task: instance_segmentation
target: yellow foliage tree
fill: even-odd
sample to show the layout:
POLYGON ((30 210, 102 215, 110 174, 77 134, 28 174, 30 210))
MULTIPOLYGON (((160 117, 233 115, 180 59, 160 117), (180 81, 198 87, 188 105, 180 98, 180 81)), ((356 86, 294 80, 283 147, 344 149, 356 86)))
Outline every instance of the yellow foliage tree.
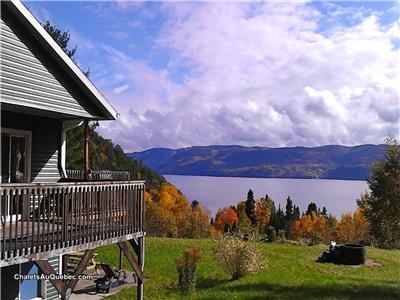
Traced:
POLYGON ((146 222, 147 232, 151 235, 179 237, 188 237, 190 234, 190 218, 191 208, 187 198, 182 193, 176 189, 176 187, 168 183, 163 183, 159 190, 152 190, 148 193, 145 194, 146 204, 146 222))
POLYGON ((236 207, 237 211, 237 215, 239 219, 238 224, 238 226, 239 230, 244 231, 246 231, 250 229, 252 225, 251 222, 251 221, 248 217, 245 210, 245 202, 243 201, 239 201, 236 207))
POLYGON ((359 243, 360 241, 364 241, 368 239, 369 233, 369 224, 365 217, 364 217, 363 213, 361 209, 357 209, 353 215, 350 213, 346 213, 342 215, 341 220, 338 224, 336 228, 336 237, 338 242, 342 242, 359 243))
POLYGON ((294 223, 293 234, 295 238, 302 238, 309 239, 312 244, 315 244, 322 241, 326 234, 326 219, 322 216, 318 216, 314 211, 310 214, 305 214, 298 220, 294 223))
POLYGON ((266 229, 270 221, 271 213, 271 211, 267 202, 262 198, 262 199, 257 200, 254 212, 254 216, 255 224, 256 225, 258 229, 260 234, 266 233, 266 229))
POLYGON ((196 204, 198 205, 192 205, 192 208, 190 214, 190 238, 205 238, 209 236, 209 214, 207 210, 200 204, 196 204))

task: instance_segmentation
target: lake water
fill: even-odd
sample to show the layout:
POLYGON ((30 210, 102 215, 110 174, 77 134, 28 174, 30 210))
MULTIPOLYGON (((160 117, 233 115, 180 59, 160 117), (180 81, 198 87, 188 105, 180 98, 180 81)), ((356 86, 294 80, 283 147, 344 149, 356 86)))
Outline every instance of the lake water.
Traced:
POLYGON ((269 178, 216 177, 200 176, 168 175, 164 175, 168 181, 175 185, 188 197, 190 201, 197 200, 207 207, 214 216, 218 209, 230 205, 234 205, 240 200, 245 200, 249 189, 252 189, 257 199, 267 194, 275 201, 277 208, 279 203, 284 208, 286 204, 286 199, 289 195, 294 202, 303 211, 307 210, 308 203, 315 202, 319 208, 326 207, 329 213, 339 218, 342 213, 356 210, 356 201, 362 193, 368 189, 367 182, 363 181, 330 180, 328 179, 291 179, 269 178))

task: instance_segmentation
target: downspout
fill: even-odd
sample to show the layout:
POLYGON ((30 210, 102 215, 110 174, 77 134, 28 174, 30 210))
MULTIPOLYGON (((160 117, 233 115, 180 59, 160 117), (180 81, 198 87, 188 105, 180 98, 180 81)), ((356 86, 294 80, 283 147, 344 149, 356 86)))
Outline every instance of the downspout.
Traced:
POLYGON ((61 147, 60 160, 61 174, 62 178, 67 178, 66 169, 66 135, 67 131, 71 130, 80 126, 83 124, 83 121, 72 120, 62 121, 61 140, 61 147))

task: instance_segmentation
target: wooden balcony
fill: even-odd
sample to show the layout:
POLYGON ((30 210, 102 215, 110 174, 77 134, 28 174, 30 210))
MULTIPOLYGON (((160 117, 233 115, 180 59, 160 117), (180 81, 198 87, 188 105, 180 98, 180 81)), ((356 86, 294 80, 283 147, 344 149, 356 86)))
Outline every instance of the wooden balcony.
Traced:
MULTIPOLYGON (((119 171, 99 170, 95 170, 91 172, 91 176, 92 180, 99 181, 109 180, 110 181, 117 181, 124 180, 122 181, 130 180, 130 175, 128 171, 119 171)), ((85 179, 85 172, 82 170, 67 169, 66 171, 67 177, 68 179, 75 180, 79 180, 81 181, 85 179)))
POLYGON ((42 260, 56 255, 70 253, 76 251, 95 248, 106 244, 129 240, 144 235, 144 181, 129 181, 109 182, 103 181, 99 182, 28 184, 2 184, 0 192, 0 250, 1 256, 0 267, 30 260, 42 260))

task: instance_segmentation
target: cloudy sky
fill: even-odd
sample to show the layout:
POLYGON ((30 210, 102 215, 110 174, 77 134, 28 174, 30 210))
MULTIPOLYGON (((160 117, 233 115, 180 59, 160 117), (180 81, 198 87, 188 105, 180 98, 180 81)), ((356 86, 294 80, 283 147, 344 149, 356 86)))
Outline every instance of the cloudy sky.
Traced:
POLYGON ((78 44, 77 58, 80 65, 91 70, 91 79, 121 114, 120 119, 114 122, 102 122, 99 130, 103 136, 111 138, 127 151, 137 151, 154 147, 176 148, 194 145, 231 144, 269 146, 311 146, 331 144, 353 145, 367 143, 382 143, 386 135, 400 135, 400 35, 399 2, 284 2, 204 3, 126 2, 24 2, 39 21, 49 20, 62 29, 71 31, 72 45, 78 44))

